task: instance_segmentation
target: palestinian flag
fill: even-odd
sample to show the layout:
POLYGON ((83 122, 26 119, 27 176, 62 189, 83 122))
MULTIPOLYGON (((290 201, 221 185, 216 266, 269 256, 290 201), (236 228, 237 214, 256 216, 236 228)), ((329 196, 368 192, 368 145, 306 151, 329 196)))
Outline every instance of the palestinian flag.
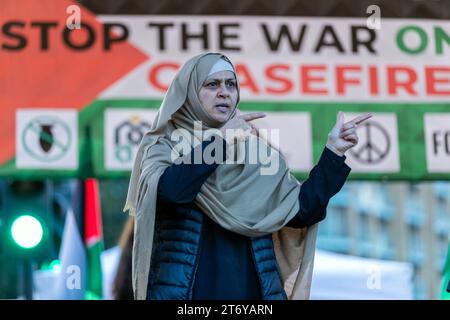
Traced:
POLYGON ((441 295, 441 299, 446 300, 450 300, 450 240, 449 243, 446 260, 443 271, 443 279, 441 295))
POLYGON ((85 242, 87 253, 87 282, 86 299, 102 299, 102 278, 101 255, 104 248, 103 243, 102 222, 101 215, 100 196, 98 182, 95 178, 88 178, 85 182, 85 242))

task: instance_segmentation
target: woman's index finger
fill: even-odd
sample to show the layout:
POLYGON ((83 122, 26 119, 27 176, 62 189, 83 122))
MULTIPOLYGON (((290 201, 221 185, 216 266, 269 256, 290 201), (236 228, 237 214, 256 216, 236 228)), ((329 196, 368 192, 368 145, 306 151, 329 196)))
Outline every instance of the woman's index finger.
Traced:
POLYGON ((374 115, 370 113, 366 113, 366 114, 361 115, 357 117, 350 122, 352 122, 357 125, 358 125, 364 121, 372 117, 374 115))
POLYGON ((242 114, 241 117, 243 120, 248 121, 254 120, 260 118, 262 118, 266 116, 266 114, 262 112, 256 112, 252 113, 242 114))

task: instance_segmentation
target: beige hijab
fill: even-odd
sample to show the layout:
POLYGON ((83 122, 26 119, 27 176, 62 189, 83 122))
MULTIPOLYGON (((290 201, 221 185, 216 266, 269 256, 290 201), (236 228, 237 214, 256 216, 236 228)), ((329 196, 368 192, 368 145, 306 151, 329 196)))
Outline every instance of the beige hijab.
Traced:
MULTIPOLYGON (((275 251, 286 293, 290 299, 305 299, 309 298, 317 231, 317 225, 303 229, 283 228, 299 210, 299 199, 300 184, 291 174, 282 155, 257 135, 246 135, 244 139, 238 140, 231 146, 235 150, 245 150, 243 161, 219 165, 202 186, 194 202, 206 215, 225 229, 250 237, 255 237, 269 234, 273 235, 275 251), (278 171, 271 175, 261 175, 262 164, 249 161, 251 143, 256 143, 259 148, 265 148, 271 159, 279 161, 278 171)), ((194 129, 194 121, 202 121, 203 129, 219 128, 222 124, 210 117, 202 107, 198 97, 198 93, 212 66, 220 59, 230 62, 227 57, 216 53, 208 53, 193 57, 183 65, 170 86, 150 131, 146 133, 139 147, 131 177, 126 204, 124 210, 135 216, 135 229, 132 270, 133 288, 136 300, 146 299, 148 275, 150 267, 155 220, 155 213, 158 181, 165 169, 173 163, 173 152, 180 154, 176 147, 177 143, 170 139, 175 129, 185 129, 194 141, 194 147, 202 141, 194 129)), ((235 115, 235 109, 229 118, 235 115)))

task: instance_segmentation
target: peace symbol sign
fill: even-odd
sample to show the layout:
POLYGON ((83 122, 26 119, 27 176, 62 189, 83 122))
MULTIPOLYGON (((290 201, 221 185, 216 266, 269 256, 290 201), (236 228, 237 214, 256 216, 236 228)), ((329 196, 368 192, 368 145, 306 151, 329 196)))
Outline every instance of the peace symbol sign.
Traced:
POLYGON ((363 124, 357 129, 361 131, 359 134, 361 140, 359 148, 349 150, 350 154, 354 157, 356 161, 366 164, 375 164, 380 162, 386 157, 389 152, 391 145, 388 133, 380 124, 373 121, 368 121, 363 124))

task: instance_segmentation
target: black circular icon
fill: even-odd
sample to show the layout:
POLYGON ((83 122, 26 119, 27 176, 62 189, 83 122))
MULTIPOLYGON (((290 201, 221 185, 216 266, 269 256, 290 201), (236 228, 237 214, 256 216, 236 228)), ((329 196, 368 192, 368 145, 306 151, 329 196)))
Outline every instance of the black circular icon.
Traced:
POLYGON ((41 161, 55 161, 60 159, 67 154, 72 142, 72 134, 68 124, 67 124, 58 118, 53 116, 38 116, 27 123, 23 131, 21 138, 21 142, 25 152, 34 159, 41 161))
POLYGON ((379 123, 372 121, 367 121, 358 128, 358 135, 360 138, 360 142, 355 149, 356 150, 350 149, 349 151, 356 161, 365 164, 376 164, 382 161, 386 157, 389 152, 391 146, 389 137, 388 133, 379 123))

